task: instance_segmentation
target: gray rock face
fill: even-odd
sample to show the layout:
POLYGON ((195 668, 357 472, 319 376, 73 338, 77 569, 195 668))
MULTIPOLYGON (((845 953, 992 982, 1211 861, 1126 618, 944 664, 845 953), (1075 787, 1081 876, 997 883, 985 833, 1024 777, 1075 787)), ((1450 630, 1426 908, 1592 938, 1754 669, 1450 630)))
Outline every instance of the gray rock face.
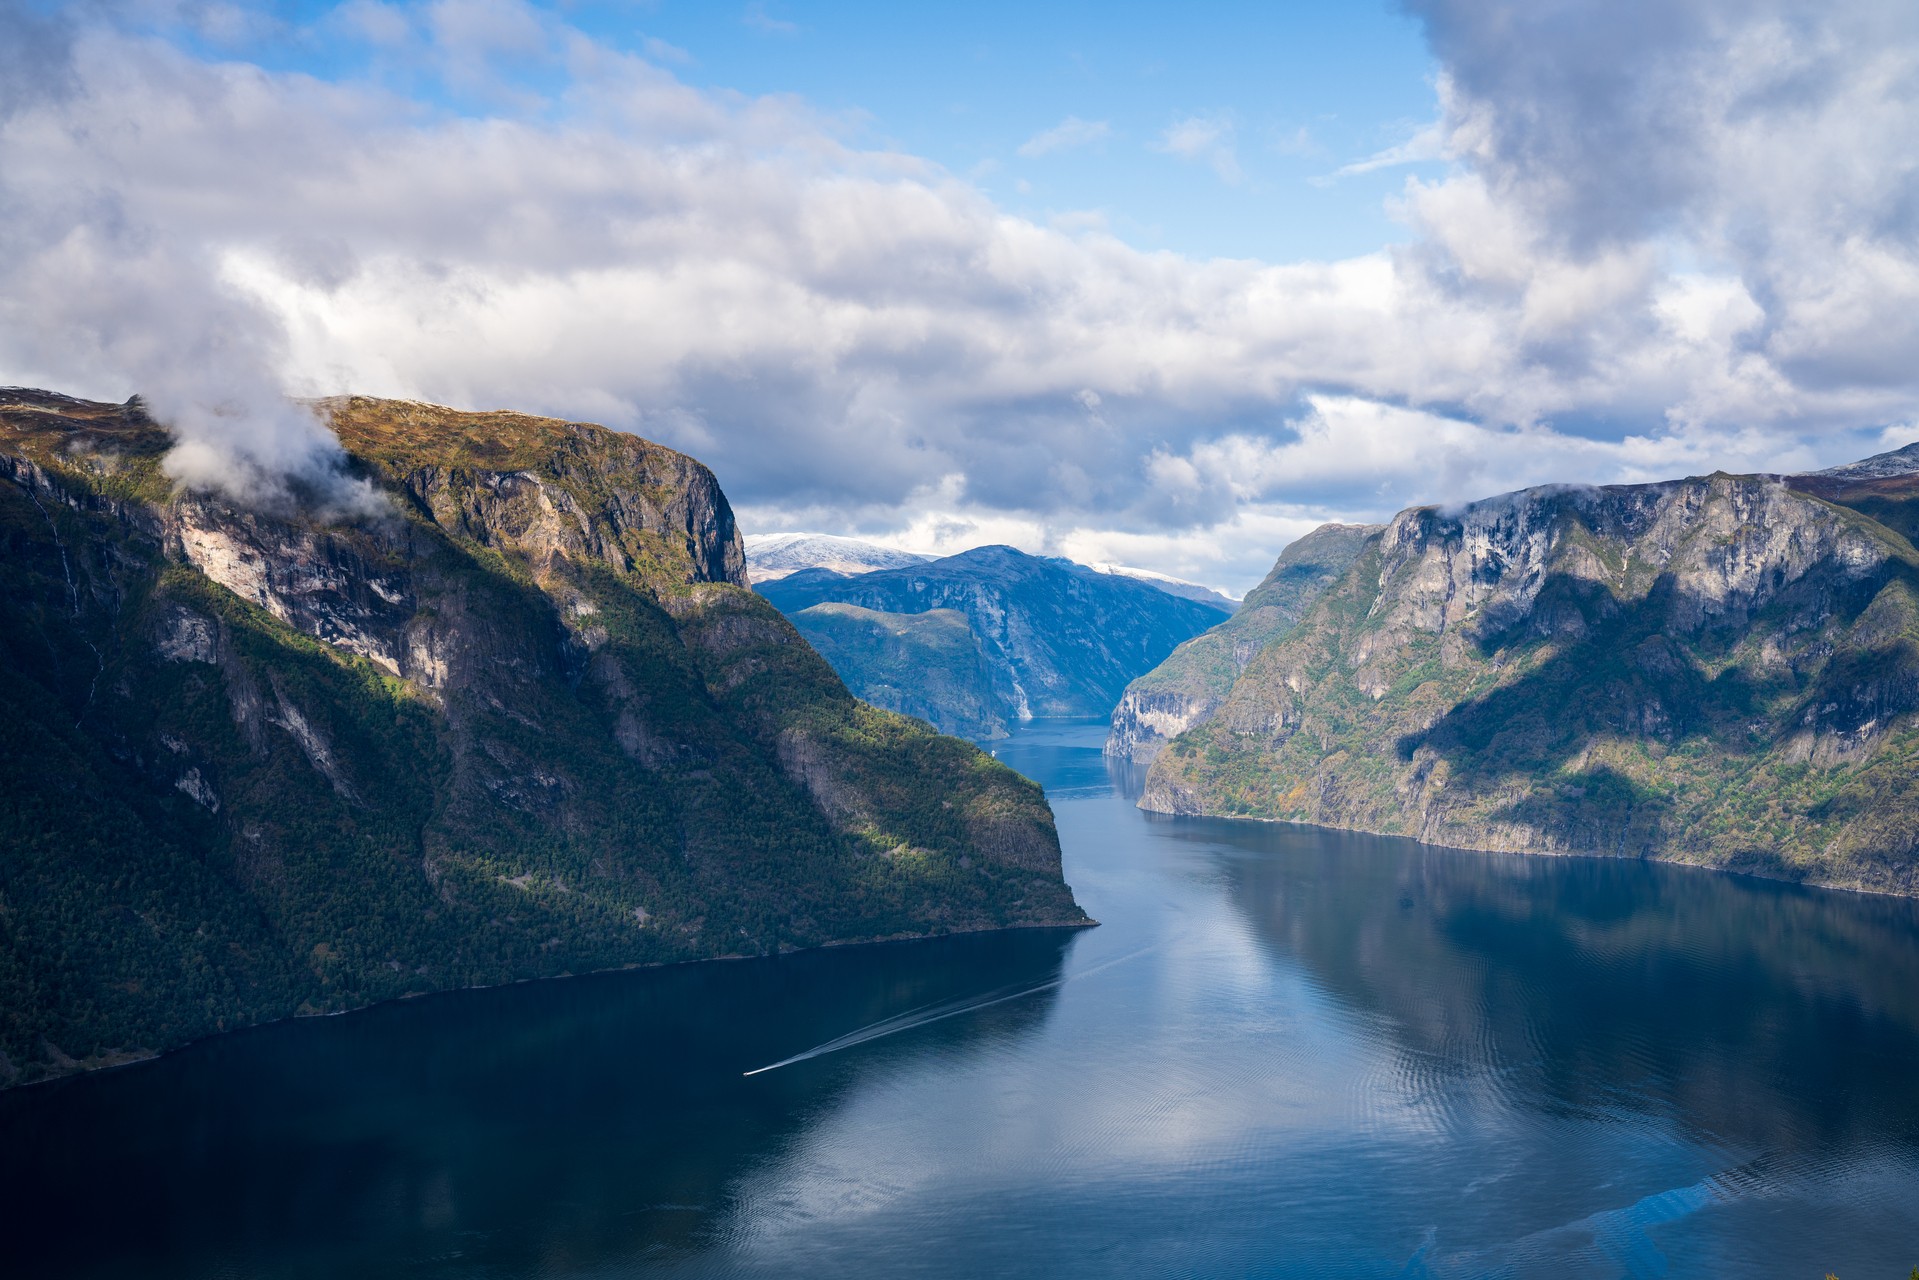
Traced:
POLYGON ((1813 474, 1822 477, 1842 479, 1871 479, 1903 476, 1919 473, 1919 443, 1914 443, 1893 451, 1876 455, 1856 462, 1826 469, 1813 474))
POLYGON ((1409 509, 1371 537, 1348 571, 1312 604, 1295 629, 1251 659, 1210 717, 1186 731, 1153 761, 1142 805, 1162 811, 1288 818, 1486 849, 1668 857, 1908 893, 1918 887, 1919 806, 1910 781, 1919 774, 1919 553, 1900 531, 1919 508, 1919 479, 1877 474, 1852 497, 1829 477, 1713 476, 1650 485, 1527 490, 1456 509, 1409 509))
MULTIPOLYGON (((507 638, 472 613, 435 566, 435 543, 398 514, 336 529, 252 511, 206 496, 180 493, 160 511, 167 551, 240 597, 309 636, 366 658, 387 673, 433 690, 545 678, 552 664, 534 655, 523 637, 507 638)), ((437 526, 525 564, 558 599, 574 643, 590 652, 604 637, 592 621, 593 605, 559 571, 570 565, 602 563, 629 574, 642 567, 628 545, 664 542, 672 551, 665 565, 645 564, 674 582, 745 584, 745 560, 731 511, 708 470, 680 455, 657 449, 647 467, 590 509, 553 479, 526 472, 428 466, 403 474, 399 496, 430 512, 437 526), (650 495, 673 494, 663 505, 650 495)))
POLYGON ((1057 836, 1040 790, 966 744, 857 701, 777 610, 750 590, 732 512, 711 473, 684 455, 588 424, 361 399, 327 402, 350 463, 390 504, 386 514, 348 520, 288 503, 259 510, 176 490, 158 467, 171 438, 140 409, 17 391, 0 393, 0 724, 0 1049, 22 1079, 127 1059, 221 1029, 300 1012, 337 1011, 413 992, 632 965, 1002 926, 1085 923, 1060 877, 1057 836))

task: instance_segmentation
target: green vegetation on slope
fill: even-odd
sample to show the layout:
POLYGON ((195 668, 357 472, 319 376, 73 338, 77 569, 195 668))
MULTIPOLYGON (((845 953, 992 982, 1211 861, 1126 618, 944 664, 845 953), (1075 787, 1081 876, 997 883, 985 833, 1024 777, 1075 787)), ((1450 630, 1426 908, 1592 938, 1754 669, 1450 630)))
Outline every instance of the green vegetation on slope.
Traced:
POLYGON ((1919 892, 1919 552, 1886 524, 1763 478, 1715 477, 1660 486, 1518 494, 1449 515, 1422 509, 1399 516, 1289 636, 1253 661, 1211 720, 1177 738, 1151 769, 1144 805, 1175 811, 1300 820, 1481 848, 1664 857, 1839 885, 1919 892))
POLYGON ((1325 524, 1287 547, 1265 579, 1245 599, 1237 613, 1205 633, 1180 645, 1165 661, 1128 685, 1113 717, 1106 753, 1148 761, 1174 736, 1205 720, 1230 692, 1235 681, 1257 654, 1292 630, 1316 598, 1340 579, 1379 528, 1372 526, 1325 524))
POLYGON ((989 664, 964 614, 945 608, 913 614, 885 613, 845 604, 823 603, 794 613, 790 619, 813 648, 842 676, 851 691, 865 702, 926 720, 942 731, 978 740, 1006 737, 1009 730, 1005 709, 1011 698, 1006 679, 989 664))
POLYGON ((133 407, 87 405, 31 393, 7 393, 0 410, 0 823, 0 1084, 143 1055, 219 1029, 426 991, 596 969, 963 929, 1084 921, 1060 877, 1057 838, 1040 789, 966 744, 856 701, 776 611, 739 584, 740 544, 713 478, 689 458, 595 427, 358 400, 333 405, 356 465, 394 497, 392 516, 339 525, 168 493, 156 469, 166 438, 133 407))
MULTIPOLYGON (((848 576, 815 569, 798 572, 757 589, 792 618, 824 603, 856 606, 873 614, 912 615, 947 609, 964 615, 992 674, 985 684, 957 679, 950 663, 926 673, 939 687, 973 697, 989 689, 995 701, 994 717, 1007 724, 1032 716, 1109 715, 1129 680, 1159 664, 1179 644, 1217 623, 1223 612, 1212 605, 1167 593, 1138 579, 1096 572, 1067 562, 1032 556, 1007 546, 985 546, 927 563, 848 576)), ((933 688, 922 685, 898 660, 894 647, 873 637, 836 647, 829 655, 850 687, 900 691, 911 703, 881 702, 898 709, 934 708, 933 723, 958 731, 966 721, 945 718, 933 688)))

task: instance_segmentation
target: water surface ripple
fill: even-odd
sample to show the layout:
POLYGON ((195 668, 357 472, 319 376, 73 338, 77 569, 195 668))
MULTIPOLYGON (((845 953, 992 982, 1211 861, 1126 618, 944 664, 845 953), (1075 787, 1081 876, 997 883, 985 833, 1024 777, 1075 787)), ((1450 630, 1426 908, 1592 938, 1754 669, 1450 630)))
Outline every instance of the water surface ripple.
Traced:
POLYGON ((1158 1275, 1426 1277, 1905 1276, 1919 1248, 1919 905, 1636 862, 1478 855, 1303 828, 1157 818, 1131 807, 1135 776, 1100 759, 1098 726, 1042 723, 999 748, 1001 757, 1048 786, 1078 896, 1104 926, 858 948, 453 994, 224 1037, 131 1069, 0 1095, 0 1274, 53 1276, 450 1277, 1158 1275))

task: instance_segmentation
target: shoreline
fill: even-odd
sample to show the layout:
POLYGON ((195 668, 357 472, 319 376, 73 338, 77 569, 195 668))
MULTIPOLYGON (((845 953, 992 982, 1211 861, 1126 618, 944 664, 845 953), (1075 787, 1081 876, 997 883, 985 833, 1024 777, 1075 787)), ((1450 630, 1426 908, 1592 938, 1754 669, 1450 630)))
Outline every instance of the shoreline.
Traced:
POLYGON ((629 964, 597 969, 517 978, 502 982, 451 986, 387 997, 343 1009, 312 1013, 295 1013, 212 1032, 157 1051, 88 1065, 72 1059, 76 1066, 28 1081, 0 1084, 0 1094, 59 1084, 150 1063, 212 1041, 296 1022, 349 1016, 388 1006, 479 991, 499 990, 516 986, 664 970, 682 966, 778 959, 838 948, 899 945, 1022 930, 1080 930, 1100 927, 1101 921, 1088 917, 1076 922, 1010 924, 939 932, 858 939, 844 939, 760 954, 733 953, 687 959, 629 964))
POLYGON ((1528 850, 1482 846, 1442 844, 1399 833, 1354 826, 1339 826, 1296 819, 1260 817, 1256 815, 1173 812, 1146 808, 1134 803, 1139 812, 1160 818, 1232 822, 1295 827, 1405 841, 1427 848, 1453 852, 1521 858, 1554 858, 1622 862, 1644 862, 1741 877, 1800 888, 1849 893, 1919 902, 1919 888, 1909 892, 1791 877, 1731 866, 1697 862, 1654 854, 1613 854, 1564 850, 1528 850))

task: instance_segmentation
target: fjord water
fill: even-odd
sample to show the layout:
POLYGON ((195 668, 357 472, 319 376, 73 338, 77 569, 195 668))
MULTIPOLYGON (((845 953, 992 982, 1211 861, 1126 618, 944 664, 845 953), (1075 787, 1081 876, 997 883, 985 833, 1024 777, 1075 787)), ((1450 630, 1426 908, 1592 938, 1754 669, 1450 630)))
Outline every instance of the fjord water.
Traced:
POLYGON ((1402 1276, 1902 1276, 1919 1258, 1919 905, 1637 862, 1479 855, 1303 828, 1150 817, 1132 808, 1125 771, 1101 761, 1098 725, 1040 724, 999 749, 1002 759, 1045 783, 1059 818, 1069 878, 1101 929, 1008 933, 627 973, 435 997, 223 1037, 137 1067, 0 1095, 0 1271, 19 1275, 558 1277, 1121 1275, 1402 1276))

